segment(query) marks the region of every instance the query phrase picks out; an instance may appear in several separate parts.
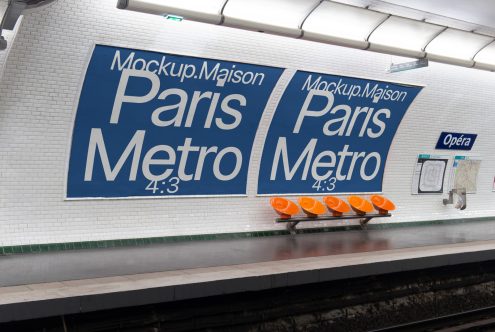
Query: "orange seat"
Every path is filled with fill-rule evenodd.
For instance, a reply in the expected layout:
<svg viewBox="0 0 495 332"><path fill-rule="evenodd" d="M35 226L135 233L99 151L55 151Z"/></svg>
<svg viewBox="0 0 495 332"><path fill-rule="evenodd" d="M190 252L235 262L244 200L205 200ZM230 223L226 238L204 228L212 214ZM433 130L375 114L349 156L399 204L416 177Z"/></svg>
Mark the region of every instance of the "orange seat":
<svg viewBox="0 0 495 332"><path fill-rule="evenodd" d="M278 197L274 197L270 199L270 204L273 208L280 216L283 219L287 219L291 218L291 216L296 214L299 213L299 208L295 203L290 200L284 198Z"/></svg>
<svg viewBox="0 0 495 332"><path fill-rule="evenodd" d="M396 209L394 203L385 197L380 195L372 195L370 199L374 206L376 210L378 210L380 214L384 214L384 215L388 214L388 211L392 211Z"/></svg>
<svg viewBox="0 0 495 332"><path fill-rule="evenodd" d="M332 215L336 217L338 216L342 216L342 214L350 211L350 207L349 206L346 202L339 198L334 196L327 196L323 198L323 200L329 210L332 214Z"/></svg>
<svg viewBox="0 0 495 332"><path fill-rule="evenodd" d="M353 210L359 215L365 215L365 214L373 211L373 207L371 203L367 200L362 197L358 196L350 196L349 195L348 200Z"/></svg>
<svg viewBox="0 0 495 332"><path fill-rule="evenodd" d="M325 213L325 208L323 204L319 201L313 198L309 197L300 197L298 201L302 209L308 216L309 217L316 217L321 214Z"/></svg>

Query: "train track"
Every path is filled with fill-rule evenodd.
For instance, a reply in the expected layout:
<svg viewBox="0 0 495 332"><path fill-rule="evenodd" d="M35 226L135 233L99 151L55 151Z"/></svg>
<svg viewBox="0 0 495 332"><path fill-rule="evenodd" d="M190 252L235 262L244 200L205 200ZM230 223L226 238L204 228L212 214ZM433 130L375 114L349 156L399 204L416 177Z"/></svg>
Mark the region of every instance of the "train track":
<svg viewBox="0 0 495 332"><path fill-rule="evenodd" d="M494 306L484 308L430 319L403 324L385 328L369 331L372 332L390 332L394 331L407 332L419 331L438 332L450 332L467 331L471 332L486 331L495 331L495 306Z"/></svg>

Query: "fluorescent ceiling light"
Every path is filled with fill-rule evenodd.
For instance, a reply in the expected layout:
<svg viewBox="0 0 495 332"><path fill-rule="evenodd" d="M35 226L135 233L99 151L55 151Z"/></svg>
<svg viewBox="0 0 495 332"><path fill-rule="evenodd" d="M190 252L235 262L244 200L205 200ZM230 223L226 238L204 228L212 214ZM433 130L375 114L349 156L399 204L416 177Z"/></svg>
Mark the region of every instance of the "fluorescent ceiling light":
<svg viewBox="0 0 495 332"><path fill-rule="evenodd" d="M300 26L309 13L319 4L320 0L229 0L225 6L223 13L224 15L224 24L230 26L260 31L267 31L272 33L295 37L299 37L301 34Z"/></svg>
<svg viewBox="0 0 495 332"><path fill-rule="evenodd" d="M480 51L479 52L474 58L475 63L475 67L482 69L493 70L495 70L495 42L493 42L487 46Z"/></svg>
<svg viewBox="0 0 495 332"><path fill-rule="evenodd" d="M404 18L392 16L384 22L373 32L368 40L371 44L369 49L376 51L395 54L403 56L420 57L425 57L424 47L445 28L441 26L431 24Z"/></svg>
<svg viewBox="0 0 495 332"><path fill-rule="evenodd" d="M459 30L448 28L437 37L432 40L426 48L427 56L431 60L449 63L466 66L473 66L474 63L473 58L479 50L480 50L493 40L493 38L486 36Z"/></svg>
<svg viewBox="0 0 495 332"><path fill-rule="evenodd" d="M383 13L341 2L351 2L358 5L374 4L372 0L191 0L117 0L117 8L160 15L167 15L178 20L182 17L189 20L222 25L277 34L292 37L301 37L310 40L356 48L369 49L384 53L413 57L426 57L430 60L434 61L495 71L495 38L480 34L445 26Z"/></svg>
<svg viewBox="0 0 495 332"><path fill-rule="evenodd" d="M389 15L360 8L332 2L324 1L313 11L305 21L302 28L304 32L304 38L307 39L363 49L368 47L367 39L371 32L382 22L389 16Z"/></svg>
<svg viewBox="0 0 495 332"><path fill-rule="evenodd" d="M417 10L408 6L399 6L389 2L389 0L383 1L368 1L368 9L384 13L387 13L393 16L406 17L413 20L421 21L427 17L424 16L428 16L428 14ZM405 0L408 1L412 0Z"/></svg>
<svg viewBox="0 0 495 332"><path fill-rule="evenodd" d="M117 6L119 8L160 15L172 14L182 16L187 19L197 21L208 23L217 24L221 23L222 19L221 11L224 5L227 0L119 0Z"/></svg>

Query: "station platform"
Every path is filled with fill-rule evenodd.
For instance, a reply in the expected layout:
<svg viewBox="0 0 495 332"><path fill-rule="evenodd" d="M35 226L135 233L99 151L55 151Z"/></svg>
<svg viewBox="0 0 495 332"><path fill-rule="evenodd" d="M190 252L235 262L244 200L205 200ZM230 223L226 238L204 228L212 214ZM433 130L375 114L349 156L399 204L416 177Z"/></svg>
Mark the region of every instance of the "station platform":
<svg viewBox="0 0 495 332"><path fill-rule="evenodd" d="M155 303L159 303L292 286L469 263L495 260L495 219L480 220L417 226L413 225L394 228L331 232L267 237L259 238L186 242L126 248L98 249L0 256L0 322L6 322L36 318L87 312Z"/></svg>

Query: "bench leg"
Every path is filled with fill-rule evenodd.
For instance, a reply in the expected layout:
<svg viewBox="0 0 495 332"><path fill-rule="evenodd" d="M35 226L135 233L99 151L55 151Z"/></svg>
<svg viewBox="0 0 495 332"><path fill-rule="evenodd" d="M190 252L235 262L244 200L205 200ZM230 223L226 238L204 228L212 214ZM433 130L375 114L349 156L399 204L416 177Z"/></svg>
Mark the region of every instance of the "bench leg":
<svg viewBox="0 0 495 332"><path fill-rule="evenodd" d="M367 223L373 218L369 218L368 216L368 218L364 218L360 219L360 223L361 227L363 230L367 229Z"/></svg>
<svg viewBox="0 0 495 332"><path fill-rule="evenodd" d="M296 230L296 226L299 222L297 221L293 221L295 222L288 222L286 226L287 230L289 231L291 235L293 235L297 234Z"/></svg>

